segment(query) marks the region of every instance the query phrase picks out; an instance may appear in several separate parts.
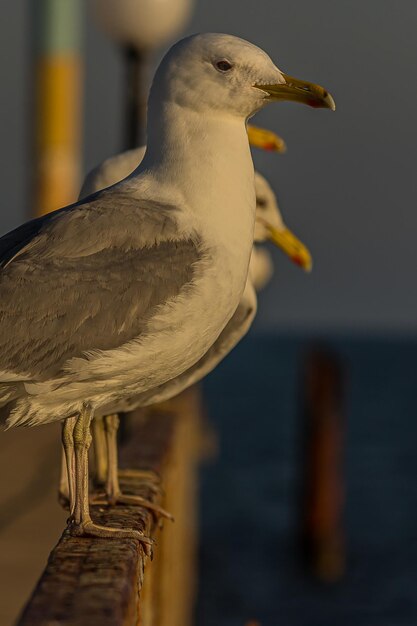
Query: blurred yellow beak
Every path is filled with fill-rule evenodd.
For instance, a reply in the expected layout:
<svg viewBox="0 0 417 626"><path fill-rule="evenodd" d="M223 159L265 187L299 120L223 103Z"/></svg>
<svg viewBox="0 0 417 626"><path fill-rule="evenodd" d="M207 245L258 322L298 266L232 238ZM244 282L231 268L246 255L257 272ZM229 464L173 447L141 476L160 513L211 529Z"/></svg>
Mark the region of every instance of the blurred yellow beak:
<svg viewBox="0 0 417 626"><path fill-rule="evenodd" d="M284 251L295 264L299 266L307 272L310 272L312 268L312 258L310 253L306 246L287 228L283 230L279 230L271 226L265 221L263 221L268 233L268 240L269 240Z"/></svg>
<svg viewBox="0 0 417 626"><path fill-rule="evenodd" d="M250 145L264 150L282 153L286 152L286 145L284 140L278 135L271 131L251 125L247 125L247 131Z"/></svg>
<svg viewBox="0 0 417 626"><path fill-rule="evenodd" d="M322 87L313 83L300 80L285 74L282 74L286 82L283 84L256 84L253 86L268 94L269 100L280 101L293 101L302 103L317 108L327 108L334 111L336 107L332 96Z"/></svg>

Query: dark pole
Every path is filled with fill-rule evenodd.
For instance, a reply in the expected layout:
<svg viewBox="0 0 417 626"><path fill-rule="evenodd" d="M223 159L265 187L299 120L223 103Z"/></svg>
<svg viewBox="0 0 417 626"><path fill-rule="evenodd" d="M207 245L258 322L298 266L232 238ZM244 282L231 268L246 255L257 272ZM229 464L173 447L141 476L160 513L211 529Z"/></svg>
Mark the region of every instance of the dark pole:
<svg viewBox="0 0 417 626"><path fill-rule="evenodd" d="M126 46L124 50L126 72L125 103L123 139L123 150L129 150L145 144L146 122L146 91L145 87L146 79L146 53L131 46Z"/></svg>

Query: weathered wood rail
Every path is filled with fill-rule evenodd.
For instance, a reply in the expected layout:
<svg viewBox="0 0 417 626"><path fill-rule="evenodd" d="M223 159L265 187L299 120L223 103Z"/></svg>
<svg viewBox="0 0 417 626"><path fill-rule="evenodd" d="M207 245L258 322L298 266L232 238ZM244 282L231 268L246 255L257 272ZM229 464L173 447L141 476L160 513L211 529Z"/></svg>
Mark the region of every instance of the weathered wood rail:
<svg viewBox="0 0 417 626"><path fill-rule="evenodd" d="M196 576L195 565L196 533L196 475L201 445L201 411L198 390L193 388L161 407L136 412L130 419L131 436L120 451L120 466L130 471L121 473L121 485L125 492L141 495L161 504L175 516L175 522L164 521L163 528L148 511L136 506L92 507L92 516L99 524L135 528L155 538L157 542L152 561L147 557L138 541L131 539L72 538L66 530L50 555L45 569L18 621L17 626L184 626L191 625ZM151 475L160 477L161 488L155 488L155 482L141 474L139 470L150 470Z"/></svg>

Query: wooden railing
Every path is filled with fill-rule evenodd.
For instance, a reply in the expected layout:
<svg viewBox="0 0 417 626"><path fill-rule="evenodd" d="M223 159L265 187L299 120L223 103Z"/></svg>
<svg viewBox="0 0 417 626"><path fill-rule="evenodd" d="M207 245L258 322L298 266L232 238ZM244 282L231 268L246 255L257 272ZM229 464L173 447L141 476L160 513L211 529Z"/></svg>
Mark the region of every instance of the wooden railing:
<svg viewBox="0 0 417 626"><path fill-rule="evenodd" d="M74 538L65 531L50 555L45 569L16 626L191 626L196 586L196 554L197 468L202 444L201 411L198 389L193 388L163 406L144 411L138 411L129 418L129 437L120 454L121 485L131 493L143 496L161 504L174 515L176 522L165 520L162 527L149 512L136 506L92 507L92 518L101 524L135 528L155 538L154 557L152 561L147 557L138 541L131 539ZM147 477L141 470L150 471Z"/></svg>

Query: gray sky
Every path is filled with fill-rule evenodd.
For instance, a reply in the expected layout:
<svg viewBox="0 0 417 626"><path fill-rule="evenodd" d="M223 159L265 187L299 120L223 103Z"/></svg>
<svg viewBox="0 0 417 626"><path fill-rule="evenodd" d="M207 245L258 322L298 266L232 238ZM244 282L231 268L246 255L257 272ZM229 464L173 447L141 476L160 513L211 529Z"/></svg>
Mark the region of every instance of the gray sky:
<svg viewBox="0 0 417 626"><path fill-rule="evenodd" d="M284 218L293 231L309 246L314 258L314 271L307 277L278 251L272 251L277 266L274 280L261 296L256 329L323 331L410 332L417 330L417 295L415 287L417 217L415 208L417 125L415 121L416 100L417 10L416 0L288 0L279 2L275 0L197 0L195 14L187 32L210 31L227 32L247 38L265 49L281 69L290 74L325 85L336 99L337 113L313 110L293 104L272 105L256 117L254 122L279 132L288 144L286 156L255 153L255 164L277 191ZM30 165L27 154L30 62L27 2L4 3L0 25L0 123L1 127L0 174L2 205L0 212L0 231L5 232L31 214L26 185ZM88 19L86 29L85 171L107 156L120 150L122 67L118 52Z"/></svg>

